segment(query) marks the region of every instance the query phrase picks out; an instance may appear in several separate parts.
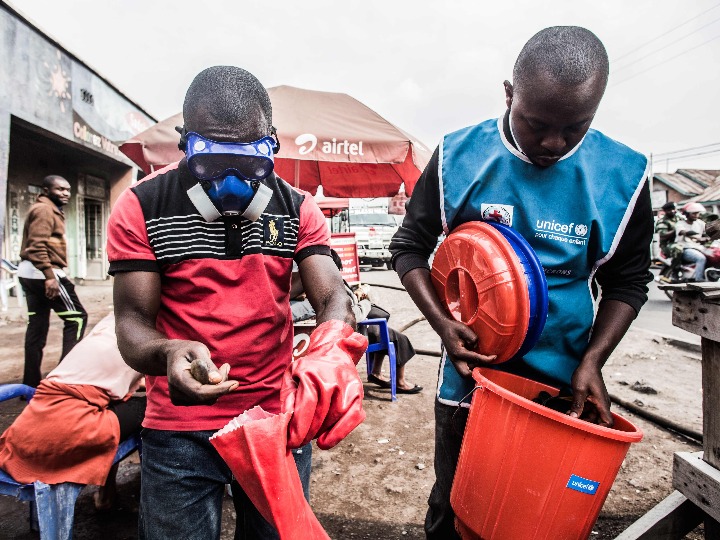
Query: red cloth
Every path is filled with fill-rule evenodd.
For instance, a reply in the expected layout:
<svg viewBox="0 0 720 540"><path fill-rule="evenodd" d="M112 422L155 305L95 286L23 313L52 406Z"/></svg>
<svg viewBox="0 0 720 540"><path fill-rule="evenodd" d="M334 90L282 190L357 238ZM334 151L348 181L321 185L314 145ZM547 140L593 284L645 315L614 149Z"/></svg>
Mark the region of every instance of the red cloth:
<svg viewBox="0 0 720 540"><path fill-rule="evenodd" d="M107 409L110 400L107 394L98 388L90 385L68 385L50 380L43 380L38 387L34 397L12 425L0 436L0 467L18 482L29 483L38 480L48 484L71 482L83 484L104 485L119 444L120 428L116 415Z"/></svg>

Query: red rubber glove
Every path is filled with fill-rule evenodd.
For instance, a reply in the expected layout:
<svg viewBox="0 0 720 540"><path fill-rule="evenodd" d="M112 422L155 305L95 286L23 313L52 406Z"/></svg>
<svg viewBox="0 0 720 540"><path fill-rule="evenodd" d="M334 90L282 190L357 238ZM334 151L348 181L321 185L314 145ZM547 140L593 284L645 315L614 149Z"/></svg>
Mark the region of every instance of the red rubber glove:
<svg viewBox="0 0 720 540"><path fill-rule="evenodd" d="M355 366L369 345L367 339L353 330L351 326L339 320L329 320L320 325L312 332L306 353L291 363L285 373L281 390L281 411L293 413L288 426L288 448L299 448L317 437L317 446L322 449L329 449L335 446L366 418L362 408L363 386Z"/></svg>

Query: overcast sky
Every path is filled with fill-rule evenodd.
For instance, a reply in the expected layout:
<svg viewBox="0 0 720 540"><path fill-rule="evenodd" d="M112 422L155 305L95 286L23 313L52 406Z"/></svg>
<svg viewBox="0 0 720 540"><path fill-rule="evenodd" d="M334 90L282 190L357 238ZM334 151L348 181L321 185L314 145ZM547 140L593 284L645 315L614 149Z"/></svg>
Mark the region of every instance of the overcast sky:
<svg viewBox="0 0 720 540"><path fill-rule="evenodd" d="M504 108L503 79L511 79L513 63L524 43L538 30L552 25L580 25L591 29L604 41L611 60L611 80L593 127L645 153L659 154L703 146L689 153L713 152L684 159L655 159L655 172L685 168L720 169L720 3L716 0L575 0L555 1L529 0L432 2L421 0L256 1L222 0L195 2L180 0L14 0L10 3L159 120L180 111L186 88L196 73L209 65L232 64L250 70L265 86L288 85L350 94L434 148L444 133L502 114Z"/></svg>

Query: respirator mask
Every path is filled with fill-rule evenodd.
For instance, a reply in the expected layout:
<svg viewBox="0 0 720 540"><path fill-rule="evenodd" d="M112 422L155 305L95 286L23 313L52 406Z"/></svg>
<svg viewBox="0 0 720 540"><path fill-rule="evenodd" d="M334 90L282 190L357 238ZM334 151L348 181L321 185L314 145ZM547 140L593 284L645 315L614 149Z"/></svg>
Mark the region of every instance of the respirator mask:
<svg viewBox="0 0 720 540"><path fill-rule="evenodd" d="M222 215L227 216L240 215L251 221L256 221L267 206L272 195L272 190L260 182L272 173L274 166L274 155L279 149L279 144L273 127L271 135L249 143L219 142L208 139L194 132L181 132L180 148L185 151L189 170L200 182L188 191L191 200L206 220L213 221Z"/></svg>

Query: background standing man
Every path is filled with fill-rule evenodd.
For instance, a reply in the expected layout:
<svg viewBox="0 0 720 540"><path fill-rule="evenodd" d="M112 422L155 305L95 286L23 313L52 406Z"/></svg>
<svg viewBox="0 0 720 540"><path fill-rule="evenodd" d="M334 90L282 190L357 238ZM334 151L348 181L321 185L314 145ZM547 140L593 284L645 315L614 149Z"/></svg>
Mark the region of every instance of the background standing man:
<svg viewBox="0 0 720 540"><path fill-rule="evenodd" d="M199 73L188 88L183 107L184 125L180 144L187 156L123 192L115 205L109 222L108 249L111 274L115 276L114 299L119 349L127 363L147 376L147 409L144 422L140 524L140 538L164 540L170 538L206 540L219 538L224 485L231 482L236 512L236 538L271 539L278 535L251 503L208 438L236 416L257 405L271 413L288 411L285 396L296 397L282 381L291 360L293 331L289 300L292 264L295 260L318 323L306 355L293 362L295 373L312 374L332 418L298 394L289 428L289 440L307 498L311 460L311 440L319 435L318 446L324 447L328 434L340 424L343 437L362 420L362 385L354 365L367 347L366 340L353 331L354 320L340 274L330 256L329 231L323 215L311 195L293 188L273 173L273 152L277 150L269 96L260 82L251 73L233 66L215 66ZM324 336L326 349L342 349L343 363L311 354L315 336ZM356 422L349 421L341 407L353 403ZM199 364L206 375L195 379L190 370Z"/></svg>
<svg viewBox="0 0 720 540"><path fill-rule="evenodd" d="M61 208L69 202L71 191L70 183L61 176L50 175L43 179L42 192L30 209L25 221L21 249L21 262L18 268L18 275L28 306L28 327L25 340L25 362L23 384L37 388L41 378L41 365L49 327L50 310L54 310L64 322L61 361L84 335L88 316L76 295L74 285L67 277L63 269L67 266L67 247L65 235L65 216Z"/></svg>
<svg viewBox="0 0 720 540"><path fill-rule="evenodd" d="M446 135L423 173L408 204L407 214L391 244L394 266L408 292L442 340L445 351L435 407L436 429L435 460L436 481L431 493L425 527L428 538L457 539L449 498L467 415L467 403L458 410L462 400L473 388L471 370L495 359L468 326L454 319L440 302L431 281L428 262L439 235L469 221L497 219L517 230L533 246L544 268L549 288L549 316L537 346L524 356L495 367L553 385L571 385L574 397L569 414L576 417L589 414L601 425L611 426L610 404L601 369L646 300L653 226L645 157L590 128L610 74L607 54L601 41L588 30L577 27L554 27L541 30L524 46L513 68L513 83L504 81L507 110L502 117ZM596 306L592 293L593 281L601 288L602 301Z"/></svg>

